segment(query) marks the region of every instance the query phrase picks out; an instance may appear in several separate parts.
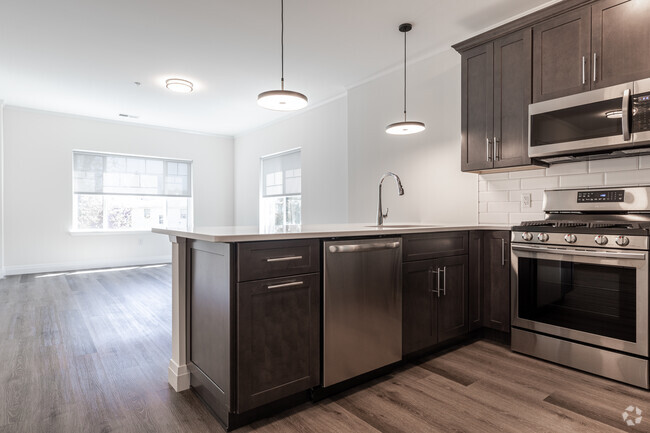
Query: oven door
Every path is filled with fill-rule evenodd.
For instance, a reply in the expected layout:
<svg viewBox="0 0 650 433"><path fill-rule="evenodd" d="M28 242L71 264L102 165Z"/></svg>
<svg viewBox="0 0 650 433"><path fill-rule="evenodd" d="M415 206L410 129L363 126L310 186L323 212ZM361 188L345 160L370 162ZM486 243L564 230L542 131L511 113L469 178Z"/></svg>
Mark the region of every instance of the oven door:
<svg viewBox="0 0 650 433"><path fill-rule="evenodd" d="M538 245L525 245L512 243L512 308L513 326L593 345L642 356L648 356L648 251L624 251L580 248L576 249Z"/></svg>
<svg viewBox="0 0 650 433"><path fill-rule="evenodd" d="M628 83L533 104L529 105L529 156L535 158L562 155L569 155L626 148L633 146L630 128L630 119L629 114L630 98L634 83Z"/></svg>

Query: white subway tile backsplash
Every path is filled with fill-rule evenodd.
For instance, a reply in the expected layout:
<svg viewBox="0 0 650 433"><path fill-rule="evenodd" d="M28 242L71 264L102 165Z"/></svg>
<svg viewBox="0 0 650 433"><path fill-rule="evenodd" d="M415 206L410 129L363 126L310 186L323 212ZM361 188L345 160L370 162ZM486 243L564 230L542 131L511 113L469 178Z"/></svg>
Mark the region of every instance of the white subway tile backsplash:
<svg viewBox="0 0 650 433"><path fill-rule="evenodd" d="M546 170L546 176L564 175L573 174L579 174L588 173L588 162L584 161L583 162L567 163L558 164L550 166Z"/></svg>
<svg viewBox="0 0 650 433"><path fill-rule="evenodd" d="M509 224L509 213L491 213L487 212L489 213L484 213L479 215L479 224Z"/></svg>
<svg viewBox="0 0 650 433"><path fill-rule="evenodd" d="M479 224L518 224L522 221L543 219L543 192L547 189L616 186L650 184L650 155L646 156L621 158L554 165L545 169L483 175L478 176L479 202ZM524 192L531 195L531 208L521 208L521 196Z"/></svg>
<svg viewBox="0 0 650 433"><path fill-rule="evenodd" d="M520 212L520 202L488 202L488 212Z"/></svg>
<svg viewBox="0 0 650 433"><path fill-rule="evenodd" d="M626 171L628 170L637 170L639 165L639 161L638 157L625 157L627 158L622 158L602 160L595 160L589 162L589 173L600 172Z"/></svg>
<svg viewBox="0 0 650 433"><path fill-rule="evenodd" d="M505 172L507 173L497 173L485 174L479 175L479 180L485 181L496 180L508 179L509 177L509 173Z"/></svg>
<svg viewBox="0 0 650 433"><path fill-rule="evenodd" d="M650 169L645 169L643 170L639 170L619 172L613 172L605 174L605 184L613 186L614 185L634 185L650 183Z"/></svg>
<svg viewBox="0 0 650 433"><path fill-rule="evenodd" d="M511 179L509 180L492 180L487 182L488 191L499 191L520 190L520 179Z"/></svg>
<svg viewBox="0 0 650 433"><path fill-rule="evenodd" d="M650 155L639 156L639 169L643 169L650 168Z"/></svg>
<svg viewBox="0 0 650 433"><path fill-rule="evenodd" d="M544 219L544 213L510 213L508 219L508 223L514 225L520 224L522 221L526 221L539 220Z"/></svg>
<svg viewBox="0 0 650 433"><path fill-rule="evenodd" d="M544 177L523 179L521 179L521 188L525 190L526 189L551 189L559 187L559 177L555 176L548 176Z"/></svg>
<svg viewBox="0 0 650 433"><path fill-rule="evenodd" d="M568 175L560 176L560 188L582 187L599 186L604 185L604 173L594 173L592 174Z"/></svg>
<svg viewBox="0 0 650 433"><path fill-rule="evenodd" d="M479 201L492 202L504 202L509 201L509 195L508 191L489 191L485 192L479 192Z"/></svg>
<svg viewBox="0 0 650 433"><path fill-rule="evenodd" d="M509 178L512 179L517 179L535 177L540 177L545 176L545 169L541 168L543 169L533 170L526 170L511 172L509 174Z"/></svg>

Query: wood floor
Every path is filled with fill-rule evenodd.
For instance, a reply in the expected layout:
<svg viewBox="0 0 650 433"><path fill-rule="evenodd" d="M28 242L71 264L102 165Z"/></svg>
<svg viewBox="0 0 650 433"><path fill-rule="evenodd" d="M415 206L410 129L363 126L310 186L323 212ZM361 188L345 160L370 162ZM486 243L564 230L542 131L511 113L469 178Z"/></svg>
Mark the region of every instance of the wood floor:
<svg viewBox="0 0 650 433"><path fill-rule="evenodd" d="M167 384L167 366L170 354L171 295L169 266L65 274L13 276L0 281L0 433L29 432L101 433L116 432L222 432L220 425L190 391L175 394ZM650 394L645 391L512 353L505 347L482 341L404 367L387 376L315 404L309 403L239 430L243 432L504 432L650 432ZM623 423L622 413L630 405L641 408L644 417L640 424L630 428Z"/></svg>

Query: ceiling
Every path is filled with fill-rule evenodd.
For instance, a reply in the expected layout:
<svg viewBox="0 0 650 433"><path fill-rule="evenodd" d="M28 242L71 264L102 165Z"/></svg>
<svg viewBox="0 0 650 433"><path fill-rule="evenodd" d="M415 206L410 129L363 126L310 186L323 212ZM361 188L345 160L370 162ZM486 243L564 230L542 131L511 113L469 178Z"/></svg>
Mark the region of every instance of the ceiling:
<svg viewBox="0 0 650 433"><path fill-rule="evenodd" d="M274 121L288 114L268 111L256 106L258 93L280 86L279 0L187 0L183 2L167 0L56 0L2 1L0 8L0 99L9 105L224 135L236 135ZM306 93L312 106L343 94L347 88L400 64L403 54L403 39L396 27L405 21L415 25L408 37L409 58L420 57L444 48L509 18L548 2L544 0L285 0L285 80L287 89ZM195 91L189 94L176 94L164 88L165 78L185 78L195 83ZM133 115L139 119L122 119L118 113Z"/></svg>

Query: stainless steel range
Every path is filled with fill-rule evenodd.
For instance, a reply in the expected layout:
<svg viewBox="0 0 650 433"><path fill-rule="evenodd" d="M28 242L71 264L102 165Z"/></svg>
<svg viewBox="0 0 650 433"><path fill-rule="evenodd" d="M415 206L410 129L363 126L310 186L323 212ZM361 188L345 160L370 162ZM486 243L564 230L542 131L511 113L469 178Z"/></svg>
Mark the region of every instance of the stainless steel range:
<svg viewBox="0 0 650 433"><path fill-rule="evenodd" d="M546 191L544 197L545 220L529 221L512 229L512 346L513 350L645 388L649 388L648 334L648 293L650 214L650 187L617 188Z"/></svg>

